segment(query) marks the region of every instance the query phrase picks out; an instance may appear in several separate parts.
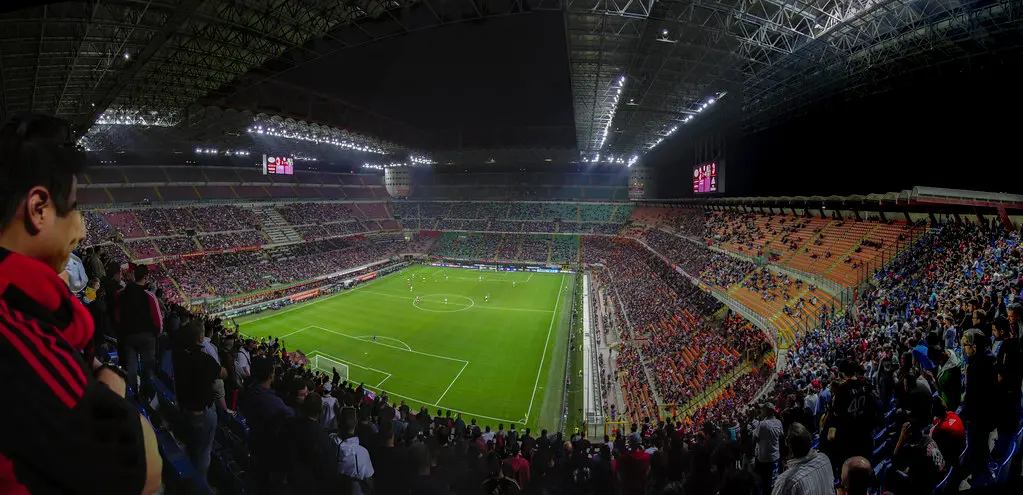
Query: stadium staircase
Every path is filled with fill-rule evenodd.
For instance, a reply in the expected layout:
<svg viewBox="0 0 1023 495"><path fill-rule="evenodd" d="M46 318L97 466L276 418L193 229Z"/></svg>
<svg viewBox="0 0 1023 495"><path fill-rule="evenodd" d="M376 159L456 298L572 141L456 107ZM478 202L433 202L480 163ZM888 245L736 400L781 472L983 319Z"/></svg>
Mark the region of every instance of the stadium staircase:
<svg viewBox="0 0 1023 495"><path fill-rule="evenodd" d="M206 251L206 249L200 242L198 237L193 237L192 240L197 251L195 252L202 252Z"/></svg>
<svg viewBox="0 0 1023 495"><path fill-rule="evenodd" d="M501 253L506 237L505 233L501 233L493 258L493 259L498 260L502 259Z"/></svg>
<svg viewBox="0 0 1023 495"><path fill-rule="evenodd" d="M269 239L271 244L280 244L300 242L303 240L300 234L292 227L288 223L279 212L271 206L264 206L260 205L252 208L260 222L264 233Z"/></svg>
<svg viewBox="0 0 1023 495"><path fill-rule="evenodd" d="M835 268L847 258L852 255L855 250L860 244L864 240L873 235L879 228L883 224L877 223L866 232L852 240L846 248L844 252L822 271L822 274L834 273ZM851 236L847 236L842 240L849 240Z"/></svg>
<svg viewBox="0 0 1023 495"><path fill-rule="evenodd" d="M680 417L687 417L697 410L704 407L715 404L721 400L726 400L734 397L734 392L730 390L730 386L743 376L747 374L754 369L752 364L749 360L745 360L727 375L708 387L700 394L686 403L683 407L676 409L681 412Z"/></svg>

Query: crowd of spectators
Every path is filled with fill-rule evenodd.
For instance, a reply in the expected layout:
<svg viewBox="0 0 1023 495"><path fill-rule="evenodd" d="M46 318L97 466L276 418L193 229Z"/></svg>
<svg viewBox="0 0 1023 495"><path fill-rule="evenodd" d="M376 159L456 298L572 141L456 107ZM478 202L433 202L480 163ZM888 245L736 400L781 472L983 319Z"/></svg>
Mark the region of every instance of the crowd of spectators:
<svg viewBox="0 0 1023 495"><path fill-rule="evenodd" d="M577 262L578 244L578 236L569 236L526 234L469 233L447 232L440 235L439 239L428 253L439 257L528 262Z"/></svg>
<svg viewBox="0 0 1023 495"><path fill-rule="evenodd" d="M748 322L734 315L714 321L720 305L659 257L630 240L584 236L583 261L605 265L594 283L613 293L614 309L625 322L622 346L613 351L614 377L625 393L628 409L619 416L637 424L594 451L586 439L482 430L444 412L412 411L381 393L372 398L335 376L303 367L302 357L274 339L256 341L239 338L223 322L201 319L168 305L158 364L167 377L152 378L145 356L140 380L209 380L202 408L230 422L245 417L246 471L256 492L277 493L285 487L402 493L443 493L514 492L520 488L585 493L716 493L767 491L798 493L808 487L855 486L864 472L876 469L886 490L897 495L929 492L947 479L979 487L1004 480L1019 430L1023 381L1020 234L995 225L951 223L928 234L879 272L846 310L811 307L822 323L789 347L785 366L763 402L745 408L773 375L760 366L718 390L685 417L659 423L655 391L666 401L691 405L696 391L710 388L752 352L763 356L765 337ZM365 238L333 239L276 249L213 255L165 262L166 272L186 291L235 293L298 280L409 249L402 241L368 245ZM656 230L647 232L646 242L670 259L684 260L705 282L726 287L738 284L765 297L791 298L804 282L703 250L695 244ZM109 246L87 251L83 259L93 287L99 344L125 346L116 296L124 288L165 277L156 266L136 281L123 275ZM720 217L706 225L735 245L762 241L746 217ZM181 436L194 463L205 474L213 442L197 434L199 423L184 422ZM767 230L790 248L806 235L806 224L790 219ZM468 251L504 252L501 235L470 236ZM104 215L104 221L127 237L141 237L122 212ZM133 220L139 229L163 229L161 220L148 213ZM175 251L179 236L145 241L162 251ZM198 377L200 368L214 370L195 348L217 361L216 373ZM524 237L519 253L552 249L529 245ZM674 228L689 229L687 220Z"/></svg>
<svg viewBox="0 0 1023 495"><path fill-rule="evenodd" d="M284 246L271 249L221 253L164 261L168 272L188 298L220 297L267 289L278 285L295 283L315 277L350 269L407 252L408 247L403 239L380 243L370 237L355 237L331 239Z"/></svg>
<svg viewBox="0 0 1023 495"><path fill-rule="evenodd" d="M605 203L531 202L435 202L402 201L392 203L396 215L404 220L419 219L434 219L438 218L462 220L549 220L593 222L621 224L628 220L634 208L630 205Z"/></svg>
<svg viewBox="0 0 1023 495"><path fill-rule="evenodd" d="M786 449L783 440L801 427L820 435L819 451L825 455L832 474L837 480L846 461L874 466L886 491L896 494L929 493L940 483L953 493L963 481L975 488L1017 477L1009 462L1020 430L1020 392L1023 381L1023 361L1019 341L1023 329L1020 291L1023 286L1019 233L996 226L953 223L927 235L876 276L870 289L858 295L856 302L842 313L822 311L822 325L803 337L788 350L786 366L779 375L769 408L780 413L782 433L771 437L767 450ZM759 421L747 416L751 431L768 432L762 415ZM770 468L782 457L757 459Z"/></svg>
<svg viewBox="0 0 1023 495"><path fill-rule="evenodd" d="M615 372L630 381L622 386L629 408L622 414L634 420L645 416L657 417L658 413L647 400L629 400L630 393L642 397L646 386L646 366L663 403L686 404L737 367L751 349L758 356L764 353L766 340L762 333L740 317L735 316L714 324L707 321L722 305L662 260L634 242L607 238L587 238L584 245L584 261L604 265L601 280L622 312L626 324L620 337L626 344L617 358ZM639 350L646 362L640 362Z"/></svg>

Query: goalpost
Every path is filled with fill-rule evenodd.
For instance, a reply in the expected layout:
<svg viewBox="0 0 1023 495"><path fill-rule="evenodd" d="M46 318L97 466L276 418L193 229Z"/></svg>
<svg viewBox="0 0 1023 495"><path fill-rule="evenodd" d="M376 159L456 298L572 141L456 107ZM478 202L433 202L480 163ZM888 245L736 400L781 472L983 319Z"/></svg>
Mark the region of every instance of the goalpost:
<svg viewBox="0 0 1023 495"><path fill-rule="evenodd" d="M333 369L337 370L343 381L349 380L349 366L336 360L328 358L319 354L315 354L310 362L313 368L326 373L331 374Z"/></svg>

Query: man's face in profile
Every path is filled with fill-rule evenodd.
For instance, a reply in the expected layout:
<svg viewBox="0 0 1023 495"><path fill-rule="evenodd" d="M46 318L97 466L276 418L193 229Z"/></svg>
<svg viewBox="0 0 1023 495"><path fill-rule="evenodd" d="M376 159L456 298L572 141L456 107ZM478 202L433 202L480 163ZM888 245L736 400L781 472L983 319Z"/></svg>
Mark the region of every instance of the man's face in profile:
<svg viewBox="0 0 1023 495"><path fill-rule="evenodd" d="M85 237L85 229L84 220L77 208L77 178L73 178L71 190L67 199L68 211L62 216L58 213L58 209L54 201L60 201L50 194L46 194L47 201L36 209L33 205L34 191L29 198L30 220L38 230L37 239L38 259L50 266L59 273L64 271L71 253Z"/></svg>

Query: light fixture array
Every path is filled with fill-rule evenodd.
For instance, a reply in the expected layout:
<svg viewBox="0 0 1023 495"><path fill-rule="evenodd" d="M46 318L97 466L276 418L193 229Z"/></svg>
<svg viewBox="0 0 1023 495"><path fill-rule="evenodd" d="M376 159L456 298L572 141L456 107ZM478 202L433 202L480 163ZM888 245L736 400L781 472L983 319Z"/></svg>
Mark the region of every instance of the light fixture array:
<svg viewBox="0 0 1023 495"><path fill-rule="evenodd" d="M380 164L376 164L364 163L363 168L378 170L384 170L390 168L406 168L419 166L421 164L406 162L389 162L391 163Z"/></svg>
<svg viewBox="0 0 1023 495"><path fill-rule="evenodd" d="M681 111L688 114L685 118L678 120L669 128L655 141L648 146L647 151L651 150L663 142L665 138L672 136L678 131L681 125L689 124L696 116L707 110L727 94L726 92L721 92L712 96L701 102L699 101L692 106Z"/></svg>
<svg viewBox="0 0 1023 495"><path fill-rule="evenodd" d="M306 132L306 133L291 131L287 129L266 125L257 125L249 126L247 133L290 139L301 140L311 142L318 144L327 144L350 150L380 154L387 154L387 151L377 146L366 144L358 143L353 140L341 139L331 136L322 136Z"/></svg>
<svg viewBox="0 0 1023 495"><path fill-rule="evenodd" d="M428 157L414 154L410 154L408 158L410 163L417 165L432 165L437 163Z"/></svg>
<svg viewBox="0 0 1023 495"><path fill-rule="evenodd" d="M611 103L608 108L607 119L601 132L601 139L600 143L597 147L598 152L603 149L603 148L606 143L618 106L626 81L626 77L622 75L615 81L613 86L614 92Z"/></svg>
<svg viewBox="0 0 1023 495"><path fill-rule="evenodd" d="M198 154L216 155L231 156L246 156L250 155L250 152L246 150L227 150L221 151L215 148L205 148L197 147L194 151Z"/></svg>
<svg viewBox="0 0 1023 495"><path fill-rule="evenodd" d="M111 108L104 111L97 119L95 125L115 125L149 127L171 127L177 124L176 114L162 115L156 110L145 111L141 110L123 109L117 109Z"/></svg>
<svg viewBox="0 0 1023 495"><path fill-rule="evenodd" d="M624 155L615 155L611 154L603 155L598 153L589 157L585 156L580 160L584 163L597 163L614 164L630 166L638 160L638 155L634 154L628 158Z"/></svg>

